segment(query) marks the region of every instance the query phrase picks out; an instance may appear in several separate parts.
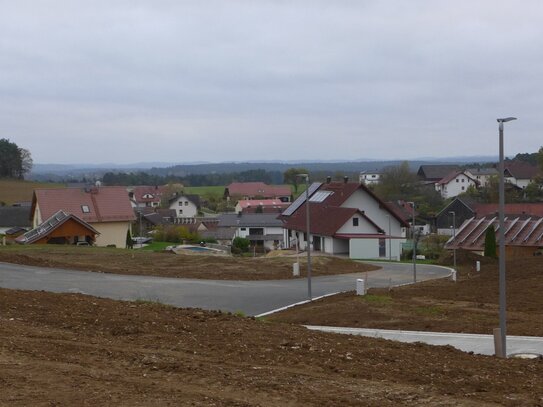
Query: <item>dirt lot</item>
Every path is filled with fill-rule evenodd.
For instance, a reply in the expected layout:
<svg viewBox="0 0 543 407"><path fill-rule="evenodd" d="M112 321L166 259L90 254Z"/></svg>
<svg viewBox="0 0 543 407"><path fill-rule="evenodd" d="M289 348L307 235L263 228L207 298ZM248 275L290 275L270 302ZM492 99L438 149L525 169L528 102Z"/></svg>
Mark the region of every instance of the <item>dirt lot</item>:
<svg viewBox="0 0 543 407"><path fill-rule="evenodd" d="M435 347L419 344L404 344L375 339L318 333L296 326L197 310L177 309L156 304L119 302L80 295L0 290L0 405L20 406L89 405L155 406L160 405L235 406L344 406L356 405L379 406L415 405L426 406L543 406L543 360L507 360L466 354L449 347Z"/></svg>
<svg viewBox="0 0 543 407"><path fill-rule="evenodd" d="M490 334L493 328L499 326L498 317L499 292L498 283L498 261L477 257L468 253L458 252L459 279L457 283L447 280L435 280L394 289L390 291L383 289L371 289L368 296L363 297L348 293L324 299L304 306L291 309L269 317L271 320L304 324L390 329L421 330L447 332L481 333ZM543 336L543 257L535 257L511 261L507 264L507 286L508 334L515 335ZM476 272L474 267L476 258L482 261L481 273ZM447 258L443 262L449 264L451 259Z"/></svg>
<svg viewBox="0 0 543 407"><path fill-rule="evenodd" d="M170 252L158 252L74 246L32 245L28 246L8 246L0 247L0 262L7 262L39 266L133 275L148 275L168 277L232 280L267 280L292 278L292 264L296 261L294 257L265 257L247 258L197 254L177 255ZM333 257L319 256L312 258L312 271L314 276L374 271L376 267ZM302 277L305 276L306 259L300 256L300 269Z"/></svg>

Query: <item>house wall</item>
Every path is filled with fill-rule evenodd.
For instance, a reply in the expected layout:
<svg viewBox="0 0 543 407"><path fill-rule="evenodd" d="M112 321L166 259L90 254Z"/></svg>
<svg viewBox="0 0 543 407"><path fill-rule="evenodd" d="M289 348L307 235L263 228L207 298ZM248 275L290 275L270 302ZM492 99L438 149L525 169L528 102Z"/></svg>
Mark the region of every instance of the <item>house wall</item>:
<svg viewBox="0 0 543 407"><path fill-rule="evenodd" d="M175 200L170 202L169 209L172 209L176 211L176 217L193 217L197 216L198 212L197 206L185 196L178 196Z"/></svg>
<svg viewBox="0 0 543 407"><path fill-rule="evenodd" d="M372 238L370 239L349 239L349 257L353 259L358 259L379 258L379 239Z"/></svg>
<svg viewBox="0 0 543 407"><path fill-rule="evenodd" d="M445 185L436 184L436 188L441 194L444 199L445 199L457 196L462 193L466 192L467 188L471 185L476 186L474 181L464 174L460 174Z"/></svg>
<svg viewBox="0 0 543 407"><path fill-rule="evenodd" d="M93 223L89 223L101 234L96 237L96 245L103 247L109 245L114 245L118 248L124 248L126 245L126 238L127 230L131 230L131 224L127 220L122 222L111 222Z"/></svg>
<svg viewBox="0 0 543 407"><path fill-rule="evenodd" d="M375 226L371 224L368 220L360 215L355 215L349 219L337 232L339 234L347 234L372 233L377 233ZM353 226L353 219L358 217L358 226Z"/></svg>
<svg viewBox="0 0 543 407"><path fill-rule="evenodd" d="M46 244L51 238L64 237L68 239L68 244L74 244L78 241L86 241L86 237L89 236L94 241L94 233L91 233L88 229L77 222L71 219L70 219L47 235L35 242L34 244Z"/></svg>
<svg viewBox="0 0 543 407"><path fill-rule="evenodd" d="M397 219L385 209L380 207L380 203L377 201L365 191L358 189L343 203L342 207L358 208L365 213L368 217L388 234L389 227L389 219L386 215L390 216L391 236L401 237L401 225L399 220ZM373 228L371 233L375 233Z"/></svg>
<svg viewBox="0 0 543 407"><path fill-rule="evenodd" d="M36 203L34 212L32 218L32 227L33 229L40 225L42 222L41 212L38 204Z"/></svg>

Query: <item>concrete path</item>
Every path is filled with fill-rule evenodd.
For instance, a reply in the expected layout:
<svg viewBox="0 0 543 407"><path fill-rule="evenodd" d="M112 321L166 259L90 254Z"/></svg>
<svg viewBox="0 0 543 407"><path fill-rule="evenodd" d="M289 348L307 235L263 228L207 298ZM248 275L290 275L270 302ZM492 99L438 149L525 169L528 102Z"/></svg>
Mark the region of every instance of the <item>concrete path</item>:
<svg viewBox="0 0 543 407"><path fill-rule="evenodd" d="M417 342L421 342L433 345L449 345L466 352L472 352L485 355L494 355L494 340L492 335L449 333L441 333L414 331L386 330L378 329L353 328L320 326L306 326L308 329L320 331L380 338L410 343ZM543 337L511 336L507 336L507 352L509 356L520 354L532 354L543 355Z"/></svg>
<svg viewBox="0 0 543 407"><path fill-rule="evenodd" d="M0 287L13 289L40 290L56 292L81 293L100 297L124 300L150 300L181 307L191 307L235 312L240 311L248 315L255 315L302 301L307 299L307 278L289 280L251 281L204 280L121 275L18 265L0 262ZM389 285L402 285L413 281L412 265L399 263L374 263L384 268L366 273L316 277L312 278L312 293L314 297L355 289L357 278L367 278L367 287L385 287ZM417 265L417 281L446 277L450 274L450 269L429 265Z"/></svg>

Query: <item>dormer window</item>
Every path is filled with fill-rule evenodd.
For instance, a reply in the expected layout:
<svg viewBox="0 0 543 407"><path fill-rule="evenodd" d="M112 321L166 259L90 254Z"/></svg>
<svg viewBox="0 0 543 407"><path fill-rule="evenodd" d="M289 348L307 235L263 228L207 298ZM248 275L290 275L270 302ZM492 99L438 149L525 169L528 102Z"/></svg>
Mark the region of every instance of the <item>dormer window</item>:
<svg viewBox="0 0 543 407"><path fill-rule="evenodd" d="M90 213L90 209L88 205L81 205L82 212L85 213Z"/></svg>

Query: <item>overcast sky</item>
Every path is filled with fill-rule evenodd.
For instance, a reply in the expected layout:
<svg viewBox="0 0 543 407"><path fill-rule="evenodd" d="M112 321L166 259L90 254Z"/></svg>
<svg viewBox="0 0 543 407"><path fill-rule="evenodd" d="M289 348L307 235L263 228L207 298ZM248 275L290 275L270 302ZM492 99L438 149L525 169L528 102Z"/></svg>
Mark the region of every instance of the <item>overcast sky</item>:
<svg viewBox="0 0 543 407"><path fill-rule="evenodd" d="M517 116L520 120L506 125L506 153L535 152L543 143L543 0L504 1L427 1L299 0L101 1L51 1L0 0L0 136L30 150L37 163L127 163L147 161L175 162L316 159L406 159L418 157L498 154L497 117Z"/></svg>

